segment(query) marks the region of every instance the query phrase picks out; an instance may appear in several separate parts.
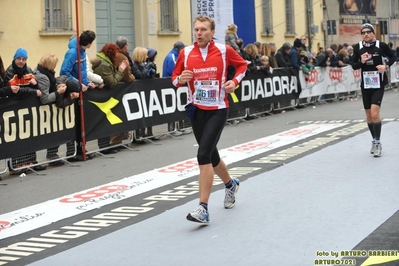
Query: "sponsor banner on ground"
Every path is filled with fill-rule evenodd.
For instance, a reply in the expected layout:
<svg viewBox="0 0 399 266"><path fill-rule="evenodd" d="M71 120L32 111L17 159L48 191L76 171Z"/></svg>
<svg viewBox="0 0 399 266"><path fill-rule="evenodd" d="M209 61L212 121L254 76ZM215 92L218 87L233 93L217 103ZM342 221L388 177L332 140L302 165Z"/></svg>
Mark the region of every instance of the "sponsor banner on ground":
<svg viewBox="0 0 399 266"><path fill-rule="evenodd" d="M51 200L25 208L4 214L0 215L0 239L3 239L36 229L69 217L83 213L160 187L198 175L199 171L196 158L190 159L134 176L127 177L123 179L83 191ZM329 123L324 124L310 124L286 131L270 136L227 148L220 151L220 153L227 165L258 155L271 150L276 149L336 128L346 125L345 123Z"/></svg>

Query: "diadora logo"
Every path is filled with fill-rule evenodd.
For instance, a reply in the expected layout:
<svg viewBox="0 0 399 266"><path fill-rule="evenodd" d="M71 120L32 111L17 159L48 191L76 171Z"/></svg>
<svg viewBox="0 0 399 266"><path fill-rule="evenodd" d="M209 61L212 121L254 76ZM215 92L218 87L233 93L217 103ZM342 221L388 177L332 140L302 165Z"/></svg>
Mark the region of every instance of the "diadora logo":
<svg viewBox="0 0 399 266"><path fill-rule="evenodd" d="M262 98L266 98L283 95L287 94L298 93L297 78L294 76L273 76L275 77L263 78L261 79L243 80L241 84L241 101L247 101L254 100Z"/></svg>
<svg viewBox="0 0 399 266"><path fill-rule="evenodd" d="M116 99L112 97L109 100L103 103L91 101L90 102L97 106L106 116L107 119L111 125L119 124L123 122L122 119L121 119L113 113L111 109L118 105L119 101Z"/></svg>

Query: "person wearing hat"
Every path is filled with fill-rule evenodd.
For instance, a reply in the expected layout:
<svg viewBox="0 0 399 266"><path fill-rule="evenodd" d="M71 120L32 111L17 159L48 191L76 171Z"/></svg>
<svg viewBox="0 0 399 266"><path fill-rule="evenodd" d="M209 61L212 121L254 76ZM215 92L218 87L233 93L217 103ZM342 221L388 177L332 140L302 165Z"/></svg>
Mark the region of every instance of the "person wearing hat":
<svg viewBox="0 0 399 266"><path fill-rule="evenodd" d="M7 68L5 78L5 83L9 86L18 86L20 89L17 94L22 95L23 91L28 95L39 97L41 97L42 93L37 87L37 82L34 75L32 70L27 64L28 54L26 49L22 48L18 48L15 53L11 65ZM28 170L27 166L30 166L37 163L36 158L36 152L30 152L32 153L25 154L12 158L10 164L10 175L18 175L24 173ZM39 171L47 169L42 165L34 165L33 170Z"/></svg>
<svg viewBox="0 0 399 266"><path fill-rule="evenodd" d="M301 65L299 53L301 51L302 43L300 39L298 38L296 38L289 54L291 63L291 67L298 70L301 70Z"/></svg>
<svg viewBox="0 0 399 266"><path fill-rule="evenodd" d="M162 77L171 77L178 57L181 50L184 49L185 45L183 42L179 41L174 43L172 50L165 56L163 63ZM168 124L168 129L167 129L170 134L175 136L187 133L191 130L187 130L179 131L177 127L175 122L171 122L169 123ZM184 124L182 120L179 122Z"/></svg>
<svg viewBox="0 0 399 266"><path fill-rule="evenodd" d="M375 157L380 157L382 152L382 146L380 140L382 123L381 125L380 108L384 93L384 88L388 81L387 71L390 66L395 63L396 57L387 44L376 39L374 27L370 23L366 23L361 26L360 32L363 40L353 46L354 49L352 67L354 70L361 69L361 91L368 127L372 137L372 147L370 152ZM389 61L385 64L382 57L389 57Z"/></svg>
<svg viewBox="0 0 399 266"><path fill-rule="evenodd" d="M179 42L174 43L172 50L168 53L164 59L163 64L163 66L162 77L171 77L176 63L177 58L180 52L185 46L182 42L178 41Z"/></svg>

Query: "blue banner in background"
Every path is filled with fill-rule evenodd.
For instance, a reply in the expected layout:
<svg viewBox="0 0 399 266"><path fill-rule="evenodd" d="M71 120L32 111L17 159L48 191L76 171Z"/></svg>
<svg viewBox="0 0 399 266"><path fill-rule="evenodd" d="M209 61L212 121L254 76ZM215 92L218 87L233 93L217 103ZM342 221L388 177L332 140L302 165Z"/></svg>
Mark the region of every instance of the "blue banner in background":
<svg viewBox="0 0 399 266"><path fill-rule="evenodd" d="M254 43L256 40L256 34L255 11L255 0L233 0L233 10L234 22L238 27L238 34L237 32L238 37L243 39L244 43L244 46L250 43Z"/></svg>

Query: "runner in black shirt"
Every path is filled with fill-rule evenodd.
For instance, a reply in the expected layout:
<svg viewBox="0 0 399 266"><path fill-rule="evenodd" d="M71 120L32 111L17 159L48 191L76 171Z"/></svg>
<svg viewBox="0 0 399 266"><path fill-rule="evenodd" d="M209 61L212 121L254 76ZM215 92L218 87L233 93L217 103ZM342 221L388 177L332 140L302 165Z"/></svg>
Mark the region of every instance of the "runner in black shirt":
<svg viewBox="0 0 399 266"><path fill-rule="evenodd" d="M352 66L354 70L361 69L361 75L362 79L361 86L361 90L366 117L369 129L373 138L371 152L376 158L381 156L382 147L380 142L381 128L380 108L384 92L384 88L388 81L387 70L396 60L395 55L386 43L376 40L374 28L371 24L366 23L361 26L361 33L363 41L353 46L354 50ZM388 57L389 61L385 64L384 57Z"/></svg>

